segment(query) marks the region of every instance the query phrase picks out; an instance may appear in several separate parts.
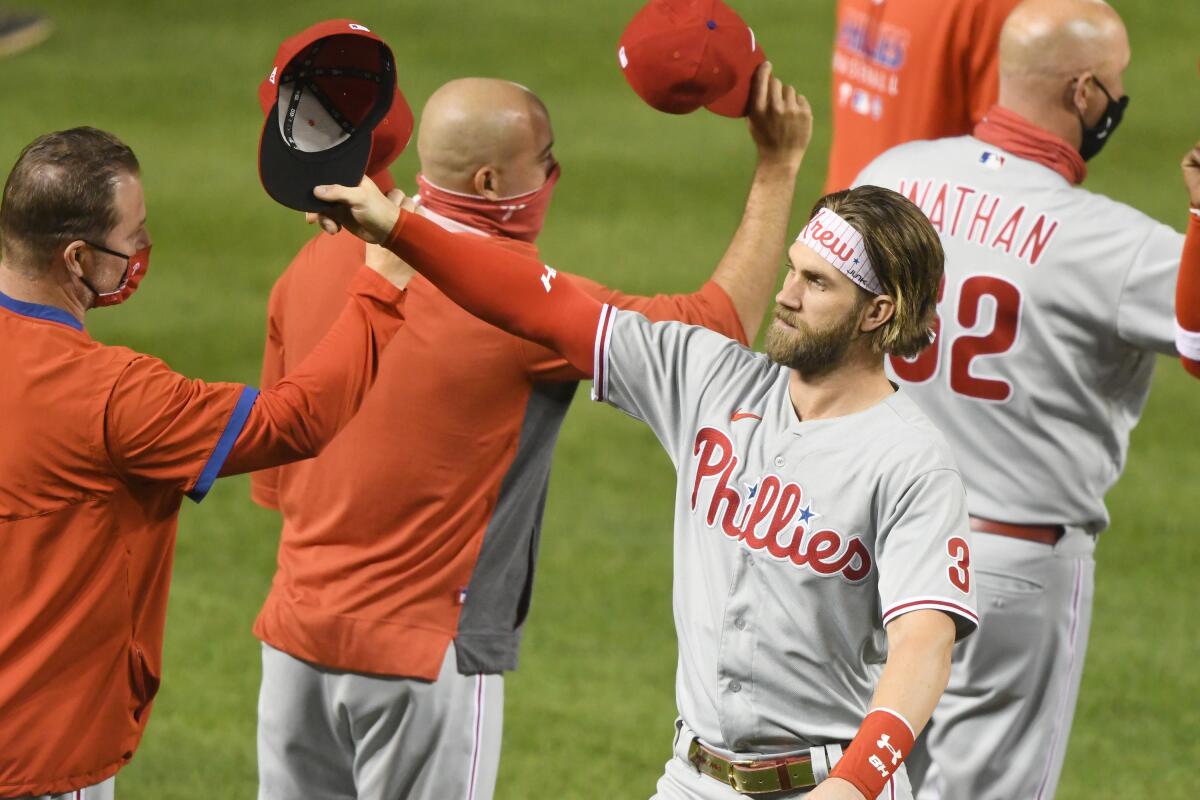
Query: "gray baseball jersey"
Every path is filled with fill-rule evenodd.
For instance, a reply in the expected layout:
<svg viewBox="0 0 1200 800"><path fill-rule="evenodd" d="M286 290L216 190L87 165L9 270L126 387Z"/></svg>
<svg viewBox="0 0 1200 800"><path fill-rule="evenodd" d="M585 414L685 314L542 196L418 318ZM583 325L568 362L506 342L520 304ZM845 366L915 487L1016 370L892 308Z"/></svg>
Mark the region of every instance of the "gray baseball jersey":
<svg viewBox="0 0 1200 800"><path fill-rule="evenodd" d="M855 181L898 190L919 205L940 233L947 258L937 343L912 362L891 358L890 369L949 440L967 483L971 514L1012 523L1079 525L1098 532L1109 522L1102 498L1124 468L1130 434L1146 401L1157 353L1174 354L1174 291L1184 236L1126 205L1073 186L1052 169L1008 154L971 136L900 145L874 160Z"/></svg>
<svg viewBox="0 0 1200 800"><path fill-rule="evenodd" d="M789 370L709 330L677 323L651 323L638 314L605 307L598 336L593 395L649 424L677 467L674 557L673 613L678 637L677 705L684 722L707 744L737 753L770 753L852 738L864 716L885 656L885 625L908 610L939 609L953 617L961 639L976 625L964 486L942 437L902 390L864 412L833 419L798 421L788 394Z"/></svg>

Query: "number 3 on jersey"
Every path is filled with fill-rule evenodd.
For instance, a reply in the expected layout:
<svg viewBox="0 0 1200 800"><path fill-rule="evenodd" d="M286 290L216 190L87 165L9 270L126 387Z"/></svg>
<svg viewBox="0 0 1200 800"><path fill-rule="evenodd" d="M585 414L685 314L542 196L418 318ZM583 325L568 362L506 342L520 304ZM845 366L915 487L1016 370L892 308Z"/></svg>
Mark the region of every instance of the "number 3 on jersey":
<svg viewBox="0 0 1200 800"><path fill-rule="evenodd" d="M1012 393L1012 385L1004 379L978 377L971 373L971 361L983 356L997 356L1007 352L1017 341L1022 298L1018 287L1000 277L989 275L974 275L962 282L957 304L957 321L962 330L970 330L978 324L985 298L989 298L994 305L994 321L990 331L978 334L959 334L949 346L949 387L958 394L982 400L1001 402L1008 400ZM936 341L911 360L889 355L890 363L897 377L906 382L923 383L936 378L941 366L941 355L944 345L941 334L942 323L939 315L933 325ZM937 297L940 306L945 290L944 278Z"/></svg>
<svg viewBox="0 0 1200 800"><path fill-rule="evenodd" d="M953 537L947 541L947 552L953 562L948 568L948 576L951 583L964 594L970 594L970 555L968 542L961 537Z"/></svg>

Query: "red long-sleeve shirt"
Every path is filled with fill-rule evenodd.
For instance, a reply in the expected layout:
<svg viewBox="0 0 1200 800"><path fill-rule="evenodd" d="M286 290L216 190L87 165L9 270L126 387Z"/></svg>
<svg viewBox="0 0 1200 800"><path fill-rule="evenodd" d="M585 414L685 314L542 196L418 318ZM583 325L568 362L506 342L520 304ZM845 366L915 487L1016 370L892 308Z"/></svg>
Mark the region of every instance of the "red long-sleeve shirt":
<svg viewBox="0 0 1200 800"><path fill-rule="evenodd" d="M515 669L521 628L528 611L550 463L557 434L579 380L591 373L556 352L499 330L463 310L420 275L408 285L407 325L387 352L377 385L358 416L320 457L253 476L254 499L283 513L277 575L253 630L260 639L292 655L327 667L361 672L435 679L450 640L454 640L459 670L467 675ZM333 311L329 300L363 259L363 243L346 233L313 238L298 254L271 294L263 383L292 369L329 325ZM587 296L660 319L677 319L706 325L742 341L746 338L731 300L714 282L689 295L627 296L581 277L558 275ZM487 237L441 217L453 234L423 219L450 241L475 247L458 266L486 287L498 259L519 258L540 266L534 246L512 239Z"/></svg>
<svg viewBox="0 0 1200 800"><path fill-rule="evenodd" d="M176 374L158 359L93 341L79 322L59 308L0 298L0 500L0 797L64 793L108 779L131 758L143 733L160 680L163 631L178 512L184 493L200 501L218 475L266 467L316 454L356 410L376 374L383 348L402 325L400 290L364 268L350 284L351 297L324 341L287 379L262 392L234 383L204 383Z"/></svg>

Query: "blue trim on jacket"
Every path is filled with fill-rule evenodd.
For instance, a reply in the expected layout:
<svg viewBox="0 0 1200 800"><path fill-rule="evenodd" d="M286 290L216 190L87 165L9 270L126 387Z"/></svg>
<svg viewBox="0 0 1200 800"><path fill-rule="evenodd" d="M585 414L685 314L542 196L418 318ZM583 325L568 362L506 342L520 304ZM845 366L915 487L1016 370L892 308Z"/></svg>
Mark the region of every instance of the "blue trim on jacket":
<svg viewBox="0 0 1200 800"><path fill-rule="evenodd" d="M235 406L228 422L194 486L187 494L188 498L199 504L206 496L219 474L246 422L259 393L257 389L245 385Z"/></svg>
<svg viewBox="0 0 1200 800"><path fill-rule="evenodd" d="M17 314L28 317L47 320L66 325L80 331L84 329L83 324L62 308L18 300L0 292L0 306Z"/></svg>

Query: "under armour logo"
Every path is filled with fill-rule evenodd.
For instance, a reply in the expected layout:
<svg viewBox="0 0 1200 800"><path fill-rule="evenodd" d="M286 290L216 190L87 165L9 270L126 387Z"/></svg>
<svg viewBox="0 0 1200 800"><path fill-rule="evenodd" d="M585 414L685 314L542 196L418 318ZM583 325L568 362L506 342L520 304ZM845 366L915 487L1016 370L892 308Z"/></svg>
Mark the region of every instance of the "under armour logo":
<svg viewBox="0 0 1200 800"><path fill-rule="evenodd" d="M546 292L549 294L552 288L551 281L557 276L557 271L548 265L544 265L546 271L540 278Z"/></svg>
<svg viewBox="0 0 1200 800"><path fill-rule="evenodd" d="M892 766L896 765L902 760L903 756L899 750L891 746L890 741L890 736L887 734L882 734L876 745L879 749L886 749L892 754Z"/></svg>

